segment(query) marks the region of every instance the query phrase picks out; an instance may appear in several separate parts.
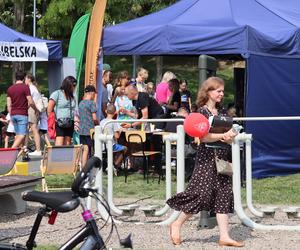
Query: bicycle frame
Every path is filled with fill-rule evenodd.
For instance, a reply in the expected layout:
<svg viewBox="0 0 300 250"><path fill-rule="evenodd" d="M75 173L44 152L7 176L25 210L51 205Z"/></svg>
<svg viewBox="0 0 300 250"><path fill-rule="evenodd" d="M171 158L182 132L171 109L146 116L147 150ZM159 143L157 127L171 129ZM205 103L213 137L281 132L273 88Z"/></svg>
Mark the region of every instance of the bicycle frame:
<svg viewBox="0 0 300 250"><path fill-rule="evenodd" d="M65 244L58 249L63 250L70 250L77 246L81 242L85 241L81 247L80 249L84 250L97 249L104 249L105 245L103 240L99 233L97 225L95 220L90 210L87 209L82 200L81 201L81 205L83 209L82 216L84 220L86 223L85 227L83 228L68 240Z"/></svg>
<svg viewBox="0 0 300 250"><path fill-rule="evenodd" d="M75 248L79 243L84 242L80 249L84 250L101 249L105 249L105 244L101 236L100 236L96 222L91 212L85 207L83 200L80 200L83 209L82 216L86 224L86 225L59 248L61 250L70 250ZM31 250L36 247L35 238L37 234L39 227L43 217L47 216L53 211L45 206L39 209L39 210L26 245L26 247L19 244L13 244L15 243L10 244L4 243L0 244L0 249L7 249L13 250L11 249L20 250Z"/></svg>
<svg viewBox="0 0 300 250"><path fill-rule="evenodd" d="M51 194L35 191L28 191L24 193L22 198L27 201L40 202L38 203L45 204L39 210L35 220L27 242L25 247L19 244L0 243L0 250L31 250L36 246L35 239L41 222L44 216L49 217L48 224L54 224L57 213L57 211L62 212L69 212L75 210L80 204L83 210L82 215L86 225L82 228L58 249L65 250L70 250L75 248L79 243L83 242L80 249L84 250L105 249L106 247L104 242L100 234L95 220L90 210L87 208L85 200L89 195L92 195L99 199L97 195L97 190L90 187L91 184L94 177L93 171L97 168L101 168L101 160L96 157L91 157L87 162L85 166L77 176L72 185L72 192ZM119 240L120 245L128 248L132 248L131 234L127 236L127 238L123 240L120 239L119 234L116 227L115 227Z"/></svg>

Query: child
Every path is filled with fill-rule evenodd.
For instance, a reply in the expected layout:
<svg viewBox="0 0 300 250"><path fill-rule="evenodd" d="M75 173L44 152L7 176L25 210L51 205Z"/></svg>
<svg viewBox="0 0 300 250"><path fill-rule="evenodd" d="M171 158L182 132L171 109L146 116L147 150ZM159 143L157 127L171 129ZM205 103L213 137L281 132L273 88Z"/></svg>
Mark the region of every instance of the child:
<svg viewBox="0 0 300 250"><path fill-rule="evenodd" d="M38 126L39 128L39 132L41 136L46 144L47 145L51 145L50 141L50 137L49 139L47 132L48 134L48 121L47 112L45 111L40 113L40 118Z"/></svg>
<svg viewBox="0 0 300 250"><path fill-rule="evenodd" d="M155 98L155 84L152 82L148 82L146 88L146 90L150 97Z"/></svg>
<svg viewBox="0 0 300 250"><path fill-rule="evenodd" d="M84 145L84 149L82 157L82 166L84 166L87 161L88 157L91 157L91 152L93 144L92 140L90 136L90 130L93 129L95 124L99 124L99 122L96 115L97 110L96 105L94 101L96 90L94 86L90 85L88 85L84 90L84 95L83 99L79 104L79 108L80 126L79 131L80 139L80 143Z"/></svg>
<svg viewBox="0 0 300 250"><path fill-rule="evenodd" d="M131 100L125 95L125 86L118 86L116 90L117 96L114 104L116 109L117 115L117 119L121 120L128 119L132 119L136 118L136 115L133 110L134 110L133 104Z"/></svg>
<svg viewBox="0 0 300 250"><path fill-rule="evenodd" d="M9 141L11 137L15 138L15 133L14 126L10 118L10 114L8 113L6 117L6 120L8 124L5 135L5 143L4 147L7 148L9 147Z"/></svg>
<svg viewBox="0 0 300 250"><path fill-rule="evenodd" d="M124 146L117 143L118 138L119 139L121 131L121 127L119 123L111 123L107 124L107 122L113 120L113 118L116 112L116 107L112 104L108 104L106 110L107 116L105 119L101 120L100 125L102 133L108 135L114 135L113 147L114 157L114 165L118 168L120 168L121 163L123 159L123 155L125 155L127 148Z"/></svg>

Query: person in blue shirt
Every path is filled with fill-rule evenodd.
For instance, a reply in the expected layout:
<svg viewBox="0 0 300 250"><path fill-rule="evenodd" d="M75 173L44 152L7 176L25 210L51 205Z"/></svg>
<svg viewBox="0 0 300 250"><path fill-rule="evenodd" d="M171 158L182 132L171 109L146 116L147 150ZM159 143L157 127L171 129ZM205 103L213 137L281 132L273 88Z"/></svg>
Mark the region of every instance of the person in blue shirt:
<svg viewBox="0 0 300 250"><path fill-rule="evenodd" d="M94 128L94 125L99 124L96 114L97 111L96 104L94 101L96 90L94 86L92 85L88 85L84 90L84 96L83 100L79 103L78 113L79 111L80 125L79 132L80 138L80 142L83 146L84 144L84 149L82 157L82 166L84 166L87 161L88 158L91 157L91 152L93 143L90 134L90 130Z"/></svg>

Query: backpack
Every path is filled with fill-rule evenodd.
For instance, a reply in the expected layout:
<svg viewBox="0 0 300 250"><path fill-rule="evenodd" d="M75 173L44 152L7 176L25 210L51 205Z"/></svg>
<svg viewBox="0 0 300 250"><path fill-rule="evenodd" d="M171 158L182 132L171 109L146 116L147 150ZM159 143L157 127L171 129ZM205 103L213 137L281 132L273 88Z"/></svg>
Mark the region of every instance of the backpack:
<svg viewBox="0 0 300 250"><path fill-rule="evenodd" d="M48 98L43 95L42 94L38 100L37 100L35 104L36 104L36 106L40 113L41 112L45 112L47 110L48 102Z"/></svg>

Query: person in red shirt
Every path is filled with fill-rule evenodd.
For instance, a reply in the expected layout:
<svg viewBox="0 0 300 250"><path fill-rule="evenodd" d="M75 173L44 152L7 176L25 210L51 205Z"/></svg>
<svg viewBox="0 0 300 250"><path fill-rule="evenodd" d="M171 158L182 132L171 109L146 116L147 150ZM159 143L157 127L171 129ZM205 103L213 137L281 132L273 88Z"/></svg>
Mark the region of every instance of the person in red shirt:
<svg viewBox="0 0 300 250"><path fill-rule="evenodd" d="M29 87L24 83L25 76L26 74L22 72L18 71L15 75L16 80L14 84L8 88L7 93L7 105L8 111L11 116L11 120L13 123L16 135L12 148L20 147L23 143L28 129L28 107L32 107L38 115L38 111L35 105L31 96Z"/></svg>

